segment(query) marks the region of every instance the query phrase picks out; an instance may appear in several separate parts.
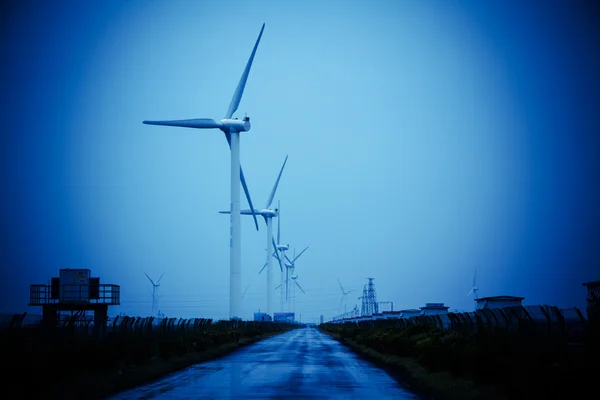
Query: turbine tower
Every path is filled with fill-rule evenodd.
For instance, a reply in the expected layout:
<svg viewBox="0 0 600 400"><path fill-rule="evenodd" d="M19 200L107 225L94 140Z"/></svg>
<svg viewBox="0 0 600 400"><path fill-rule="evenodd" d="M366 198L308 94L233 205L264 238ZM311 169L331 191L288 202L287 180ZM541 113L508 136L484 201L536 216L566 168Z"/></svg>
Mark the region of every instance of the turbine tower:
<svg viewBox="0 0 600 400"><path fill-rule="evenodd" d="M260 210L257 209L241 210L241 214L254 216L260 215L264 218L267 229L267 259L265 265L267 269L267 303L266 312L268 315L272 315L272 295L273 283L272 258L271 253L274 248L277 252L275 242L272 231L272 218L277 217L278 215L278 208L272 209L270 207L274 197L284 168L288 157L286 156L270 194L268 198L264 209ZM220 213L226 214L230 214L230 211L220 211ZM282 270L281 261L280 263L280 267Z"/></svg>
<svg viewBox="0 0 600 400"><path fill-rule="evenodd" d="M223 119L218 121L208 118L162 121L142 121L146 124L205 129L219 129L224 132L231 151L231 168L230 239L230 296L229 313L230 319L236 319L240 317L241 309L241 253L240 220L240 179L251 210L254 209L240 163L240 132L250 131L250 119L246 115L242 120L232 118L239 106L255 54L265 27L264 22L240 80L235 90L228 109ZM258 231L258 223L254 214L255 227ZM228 53L227 58L232 58Z"/></svg>
<svg viewBox="0 0 600 400"><path fill-rule="evenodd" d="M285 283L287 272L287 267L285 273L284 273L282 265L284 258L287 258L285 254L288 249L289 251L289 244L283 244L281 241L281 231L280 227L281 215L281 210L280 203L278 200L278 215L277 219L278 223L277 232L277 239L276 250L273 255L278 261L280 265L281 272L280 277L280 285L275 289L280 289L280 311L284 313L284 302L286 294L285 289Z"/></svg>
<svg viewBox="0 0 600 400"><path fill-rule="evenodd" d="M477 295L478 289L476 285L476 276L477 272L476 268L474 274L473 278L473 282L472 287L470 291L467 296L471 296L469 295L473 294L476 301L478 298L478 293Z"/></svg>
<svg viewBox="0 0 600 400"><path fill-rule="evenodd" d="M164 271L160 276L156 281L156 282L151 279L146 273L144 273L153 286L152 293L151 291L152 299L152 315L154 315L154 312L155 306L158 300L158 298L156 295L156 291L157 289L160 285L160 281L163 275L164 275Z"/></svg>
<svg viewBox="0 0 600 400"><path fill-rule="evenodd" d="M339 306L338 307L338 311L341 311L341 307L346 295L354 291L356 289L352 289L348 291L345 291L338 277L337 281L338 280L339 285L342 292L342 295ZM346 309L344 309L344 314L346 311ZM345 304L344 305L345 307Z"/></svg>

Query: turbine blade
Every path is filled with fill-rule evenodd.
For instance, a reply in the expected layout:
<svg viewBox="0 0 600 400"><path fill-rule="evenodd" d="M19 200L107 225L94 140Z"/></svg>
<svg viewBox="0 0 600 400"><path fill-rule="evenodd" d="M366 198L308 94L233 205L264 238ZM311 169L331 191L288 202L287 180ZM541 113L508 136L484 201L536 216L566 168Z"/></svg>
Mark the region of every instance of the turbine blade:
<svg viewBox="0 0 600 400"><path fill-rule="evenodd" d="M258 274L260 275L265 268L266 268L267 264L266 262L261 269Z"/></svg>
<svg viewBox="0 0 600 400"><path fill-rule="evenodd" d="M250 209L254 209L251 199L250 195L241 166L240 167L240 176L241 182L249 204ZM256 216L253 212L253 217L255 225L257 231L259 231L259 228Z"/></svg>
<svg viewBox="0 0 600 400"><path fill-rule="evenodd" d="M154 281L145 273L144 273L149 280L152 284L153 285L155 285Z"/></svg>
<svg viewBox="0 0 600 400"><path fill-rule="evenodd" d="M206 118L200 118L196 119L175 120L159 121L143 121L144 124L154 125L171 126L193 128L205 129L214 128L223 128L223 124L212 119Z"/></svg>
<svg viewBox="0 0 600 400"><path fill-rule="evenodd" d="M254 57L262 35L264 30L265 24L263 23L262 27L249 59L236 89L234 93L227 112L225 116L225 120L231 118L233 114L237 109L241 100L242 96L246 83L250 70Z"/></svg>
<svg viewBox="0 0 600 400"><path fill-rule="evenodd" d="M277 243L280 244L280 217L281 213L280 202L278 199L278 214L277 219L278 223L277 230Z"/></svg>
<svg viewBox="0 0 600 400"><path fill-rule="evenodd" d="M164 271L158 279L157 278L156 284L158 284L163 276L165 272Z"/></svg>
<svg viewBox="0 0 600 400"><path fill-rule="evenodd" d="M308 245L305 249L296 256L294 258L292 262L293 264L309 247Z"/></svg>
<svg viewBox="0 0 600 400"><path fill-rule="evenodd" d="M287 154L281 168L278 176L267 201L265 208L269 208L272 202L282 174L284 168L288 158Z"/></svg>
<svg viewBox="0 0 600 400"><path fill-rule="evenodd" d="M257 210L251 210L247 209L249 210L240 210L240 214L245 215L259 215L261 211ZM224 214L229 214L232 212L230 211L219 211L219 213Z"/></svg>
<svg viewBox="0 0 600 400"><path fill-rule="evenodd" d="M337 280L342 291L342 293L346 294L345 293L345 292L341 283L338 277Z"/></svg>
<svg viewBox="0 0 600 400"><path fill-rule="evenodd" d="M469 296L473 293L474 293L472 289L471 289L467 295L468 296Z"/></svg>
<svg viewBox="0 0 600 400"><path fill-rule="evenodd" d="M275 290L279 289L282 285L280 283L276 288L275 286Z"/></svg>
<svg viewBox="0 0 600 400"><path fill-rule="evenodd" d="M290 264L294 264L293 263L288 257L287 254L284 254L285 259L287 259L287 260Z"/></svg>
<svg viewBox="0 0 600 400"><path fill-rule="evenodd" d="M354 289L352 289L347 292L344 294L348 294L356 290Z"/></svg>
<svg viewBox="0 0 600 400"><path fill-rule="evenodd" d="M304 294L306 294L305 292L299 284L297 280L294 280L294 281L296 284Z"/></svg>

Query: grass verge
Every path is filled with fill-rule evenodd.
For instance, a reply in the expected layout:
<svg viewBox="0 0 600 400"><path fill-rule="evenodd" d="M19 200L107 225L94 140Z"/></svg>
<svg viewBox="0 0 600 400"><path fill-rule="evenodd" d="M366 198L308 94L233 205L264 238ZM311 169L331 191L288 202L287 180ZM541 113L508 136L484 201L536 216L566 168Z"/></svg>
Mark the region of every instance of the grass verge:
<svg viewBox="0 0 600 400"><path fill-rule="evenodd" d="M509 397L497 387L490 385L483 385L472 379L455 377L448 372L431 372L421 365L416 359L383 354L347 338L343 339L338 335L323 331L327 335L352 349L356 354L382 368L400 383L421 396L439 400L507 400Z"/></svg>

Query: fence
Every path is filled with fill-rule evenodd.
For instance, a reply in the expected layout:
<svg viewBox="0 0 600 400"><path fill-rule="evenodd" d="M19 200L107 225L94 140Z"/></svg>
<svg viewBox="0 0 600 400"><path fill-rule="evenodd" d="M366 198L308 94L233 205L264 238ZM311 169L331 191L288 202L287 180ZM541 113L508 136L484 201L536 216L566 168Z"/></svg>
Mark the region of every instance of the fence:
<svg viewBox="0 0 600 400"><path fill-rule="evenodd" d="M423 324L442 329L451 329L466 333L491 332L502 331L511 334L519 334L528 333L536 335L565 338L569 342L581 342L586 336L588 332L588 322L580 311L576 307L565 309L560 309L555 306L539 305L537 306L517 306L494 309L483 309L465 313L450 313L406 318L379 320L370 320L355 322L360 327L375 327L379 328L390 327L405 328L412 325Z"/></svg>
<svg viewBox="0 0 600 400"><path fill-rule="evenodd" d="M277 331L283 327L287 327L294 324L262 321L220 320L216 321L204 318L167 318L118 316L113 318L108 318L106 322L106 332L107 338L163 338L178 337L184 335L202 335L209 331L213 333L228 334L256 331L267 332ZM58 331L72 338L76 336L82 339L92 334L94 326L93 317L83 312L77 312L72 315L62 314L59 322ZM42 328L41 316L32 319L26 324L27 313L10 315L5 315L0 322L0 331L8 332L20 330L27 331L36 331Z"/></svg>

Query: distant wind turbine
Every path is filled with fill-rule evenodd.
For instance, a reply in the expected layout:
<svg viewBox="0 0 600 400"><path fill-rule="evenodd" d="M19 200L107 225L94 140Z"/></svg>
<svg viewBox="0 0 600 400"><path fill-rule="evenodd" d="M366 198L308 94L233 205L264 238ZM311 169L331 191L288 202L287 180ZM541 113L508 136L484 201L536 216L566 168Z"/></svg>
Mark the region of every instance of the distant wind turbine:
<svg viewBox="0 0 600 400"><path fill-rule="evenodd" d="M341 307L346 295L354 291L356 289L352 289L348 291L345 291L339 279L339 278L337 279L342 292L342 296L338 308L341 312ZM346 310L343 311L346 312Z"/></svg>
<svg viewBox="0 0 600 400"><path fill-rule="evenodd" d="M281 242L281 212L280 201L278 201L278 214L277 221L278 225L277 230L277 239L276 250L273 255L278 261L280 265L281 272L280 279L280 285L275 289L280 288L280 311L284 313L284 303L285 297L287 292L284 292L285 277L287 274L287 267L285 274L283 270L282 264L285 258L285 254L289 249L289 244L285 244Z"/></svg>
<svg viewBox="0 0 600 400"><path fill-rule="evenodd" d="M294 280L298 277L295 274L295 263L298 258L310 247L308 246L302 250L296 257L294 248L294 257L290 260L285 254L284 256L287 262L285 262L286 270L285 287L286 295L286 303L289 298L289 292L290 288L289 281L289 276ZM293 277L296 276L296 278ZM296 283L298 286L297 282Z"/></svg>
<svg viewBox="0 0 600 400"><path fill-rule="evenodd" d="M260 210L257 209L241 210L241 215L253 215L251 216L261 215L263 218L267 227L267 259L265 265L267 269L267 303L266 312L268 315L272 315L272 304L273 272L271 267L272 259L271 253L274 248L277 252L275 241L273 237L272 218L277 217L278 215L278 208L272 209L270 207L276 192L280 179L288 158L288 156L286 156L270 194L265 205L264 209ZM230 214L230 211L220 211L220 213L226 214Z"/></svg>
<svg viewBox="0 0 600 400"><path fill-rule="evenodd" d="M156 295L156 291L157 289L160 285L160 281L164 274L164 271L156 281L154 281L145 273L144 273L153 286L152 293L151 291L152 299L152 315L154 314L155 304L157 303L158 299Z"/></svg>
<svg viewBox="0 0 600 400"><path fill-rule="evenodd" d="M264 22L251 54L232 98L228 109L223 119L218 121L208 118L162 121L143 121L144 124L171 126L204 129L216 128L223 131L231 150L231 173L230 236L230 298L229 313L230 319L240 318L241 308L241 254L240 209L240 179L251 210L254 209L240 163L240 132L250 131L250 119L246 116L241 120L232 118L240 103L255 54L265 27ZM231 58L232 54L223 54L227 63ZM258 223L254 215L255 227L258 231Z"/></svg>
<svg viewBox="0 0 600 400"><path fill-rule="evenodd" d="M473 278L473 284L471 289L467 296L470 296L472 293L474 296L475 300L478 299L478 293L477 295L478 289L476 285L476 280L477 270L475 270Z"/></svg>

